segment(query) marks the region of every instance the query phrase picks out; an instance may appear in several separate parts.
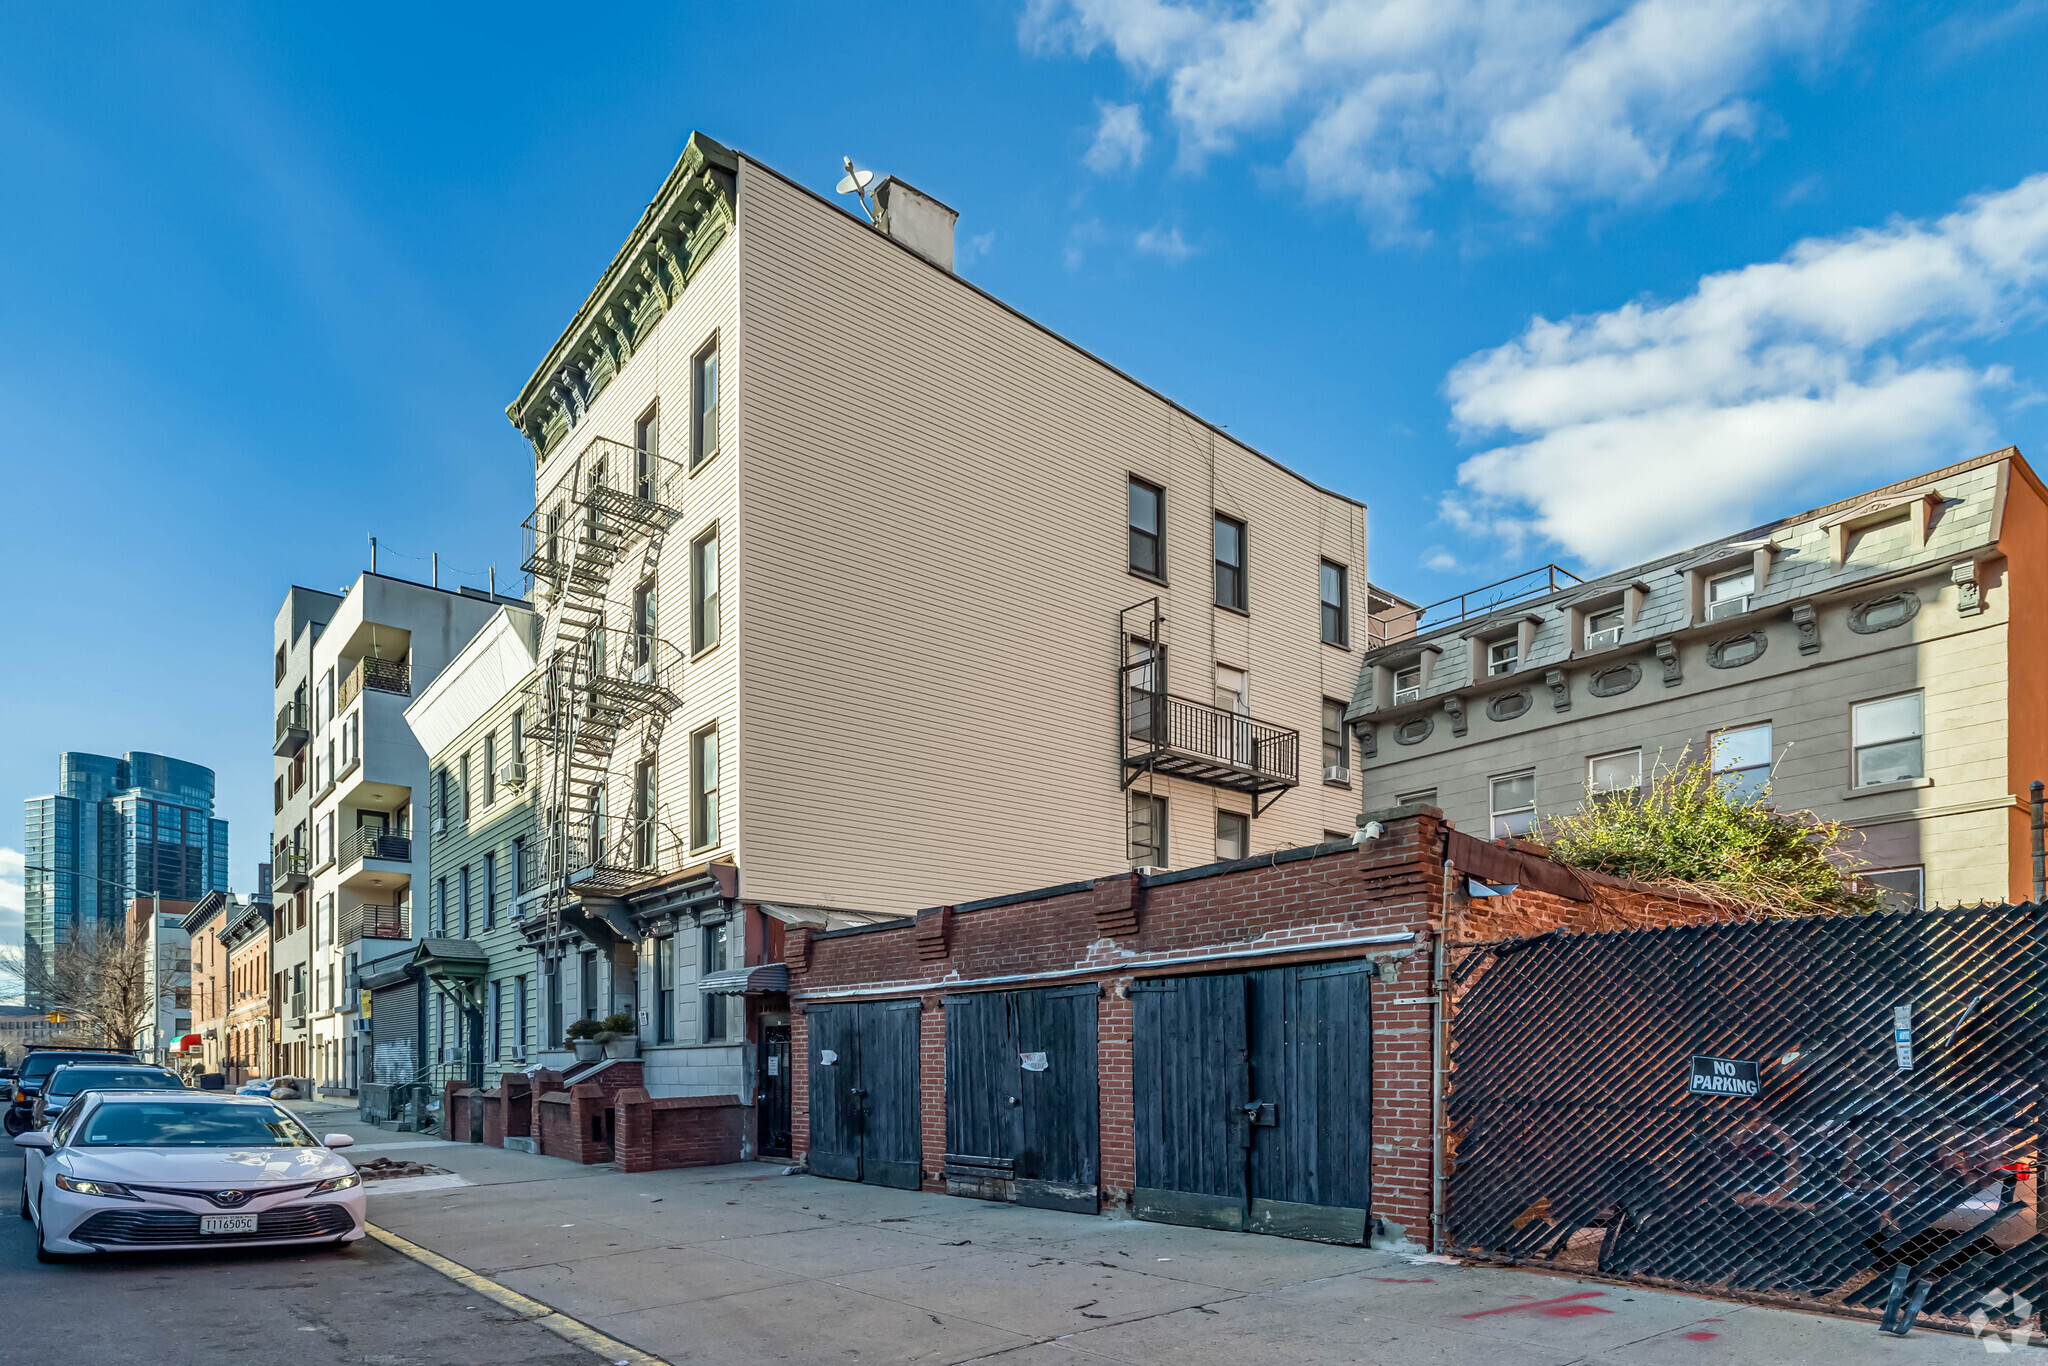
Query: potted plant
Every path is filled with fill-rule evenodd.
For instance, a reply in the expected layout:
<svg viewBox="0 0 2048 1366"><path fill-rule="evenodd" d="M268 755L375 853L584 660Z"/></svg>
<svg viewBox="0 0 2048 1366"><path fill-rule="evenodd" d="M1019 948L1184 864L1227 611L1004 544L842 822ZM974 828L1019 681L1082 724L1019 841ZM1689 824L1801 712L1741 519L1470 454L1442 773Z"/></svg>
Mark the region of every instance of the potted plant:
<svg viewBox="0 0 2048 1366"><path fill-rule="evenodd" d="M599 1022L588 1019L579 1019L570 1023L564 1033L574 1049L578 1063L590 1063L599 1061L603 1055L603 1046L599 1039L600 1027Z"/></svg>
<svg viewBox="0 0 2048 1366"><path fill-rule="evenodd" d="M623 1011L607 1016L601 1023L595 1038L602 1046L606 1057L617 1059L637 1058L638 1046L637 1025L633 1016Z"/></svg>

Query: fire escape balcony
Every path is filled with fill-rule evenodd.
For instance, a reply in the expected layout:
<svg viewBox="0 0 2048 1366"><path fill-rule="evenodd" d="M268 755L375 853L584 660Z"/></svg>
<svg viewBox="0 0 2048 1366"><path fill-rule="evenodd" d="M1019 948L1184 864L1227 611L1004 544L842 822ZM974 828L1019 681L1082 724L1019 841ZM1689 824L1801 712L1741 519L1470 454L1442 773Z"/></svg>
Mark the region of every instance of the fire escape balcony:
<svg viewBox="0 0 2048 1366"><path fill-rule="evenodd" d="M615 897L659 875L675 862L679 844L658 818L624 817L578 821L572 828L562 864L570 887L576 893Z"/></svg>
<svg viewBox="0 0 2048 1366"><path fill-rule="evenodd" d="M1132 689L1127 691L1124 711L1123 764L1126 787L1148 771L1250 794L1255 812L1298 784L1299 731L1256 720L1234 711L1161 692Z"/></svg>
<svg viewBox="0 0 2048 1366"><path fill-rule="evenodd" d="M574 725L579 751L601 755L608 752L612 734L625 725L651 715L665 715L680 705L679 692L685 657L679 648L649 632L594 627L581 643L559 655L554 665L541 673L527 689L536 704L526 733L543 744L561 744Z"/></svg>
<svg viewBox="0 0 2048 1366"><path fill-rule="evenodd" d="M601 437L591 441L523 523L526 555L521 568L554 587L573 579L584 589L600 588L619 552L634 537L664 530L680 516L681 492L688 474L682 466L655 453Z"/></svg>
<svg viewBox="0 0 2048 1366"><path fill-rule="evenodd" d="M305 745L309 736L307 708L302 702L295 700L288 703L276 713L275 757L287 757L295 753Z"/></svg>

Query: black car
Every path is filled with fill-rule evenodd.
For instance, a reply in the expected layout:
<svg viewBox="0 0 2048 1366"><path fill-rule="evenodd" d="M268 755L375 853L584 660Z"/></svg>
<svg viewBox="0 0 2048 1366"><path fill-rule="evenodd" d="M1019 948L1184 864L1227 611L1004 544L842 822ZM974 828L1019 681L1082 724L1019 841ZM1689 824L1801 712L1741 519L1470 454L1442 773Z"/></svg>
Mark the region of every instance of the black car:
<svg viewBox="0 0 2048 1366"><path fill-rule="evenodd" d="M31 1046L9 1091L9 1101L1 1125L9 1137L28 1132L32 1124L34 1104L45 1082L57 1067L72 1062L101 1063L139 1063L134 1054L112 1050L72 1049Z"/></svg>
<svg viewBox="0 0 2048 1366"><path fill-rule="evenodd" d="M113 1062L97 1059L91 1062L68 1062L57 1067L46 1080L33 1107L29 1126L31 1130L49 1130L79 1095L91 1091L123 1090L177 1091L189 1089L177 1073L158 1065Z"/></svg>

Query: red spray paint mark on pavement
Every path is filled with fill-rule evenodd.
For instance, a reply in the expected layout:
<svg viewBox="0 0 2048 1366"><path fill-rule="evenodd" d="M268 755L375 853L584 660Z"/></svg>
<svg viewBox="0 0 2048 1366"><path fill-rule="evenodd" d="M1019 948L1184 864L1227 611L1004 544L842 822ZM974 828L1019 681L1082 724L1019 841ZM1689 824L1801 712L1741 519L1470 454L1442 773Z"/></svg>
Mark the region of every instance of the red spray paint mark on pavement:
<svg viewBox="0 0 2048 1366"><path fill-rule="evenodd" d="M1686 1340L1698 1342L1708 1341L1717 1338L1717 1334L1711 1331L1697 1330L1684 1334Z"/></svg>
<svg viewBox="0 0 2048 1366"><path fill-rule="evenodd" d="M1384 1283L1405 1284L1422 1284L1433 1283L1433 1278L1408 1279L1380 1277L1370 1277L1365 1279Z"/></svg>
<svg viewBox="0 0 2048 1366"><path fill-rule="evenodd" d="M1613 1311L1593 1305L1575 1302L1601 1297L1605 1292L1593 1291L1523 1304L1512 1305L1467 1313L1461 1316L1466 1319L1507 1313L1532 1312L1548 1317L1567 1318L1593 1314L1607 1314Z"/></svg>

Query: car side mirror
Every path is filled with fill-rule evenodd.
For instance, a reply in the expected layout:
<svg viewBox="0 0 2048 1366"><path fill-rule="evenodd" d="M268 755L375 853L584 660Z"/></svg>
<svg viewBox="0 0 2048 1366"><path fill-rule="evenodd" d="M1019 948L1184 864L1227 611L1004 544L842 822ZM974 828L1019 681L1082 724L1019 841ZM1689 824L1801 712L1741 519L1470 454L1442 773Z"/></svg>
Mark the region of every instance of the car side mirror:
<svg viewBox="0 0 2048 1366"><path fill-rule="evenodd" d="M14 1140L15 1146L22 1149L33 1149L47 1152L53 1150L53 1144L49 1133L45 1131L29 1131L16 1136Z"/></svg>
<svg viewBox="0 0 2048 1366"><path fill-rule="evenodd" d="M325 1147L332 1149L340 1149L352 1147L355 1141L352 1136L344 1133L333 1133L325 1136L322 1141Z"/></svg>

